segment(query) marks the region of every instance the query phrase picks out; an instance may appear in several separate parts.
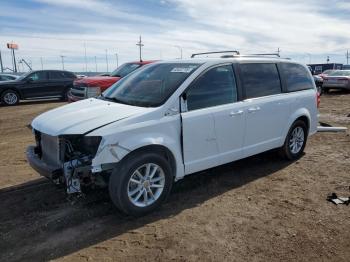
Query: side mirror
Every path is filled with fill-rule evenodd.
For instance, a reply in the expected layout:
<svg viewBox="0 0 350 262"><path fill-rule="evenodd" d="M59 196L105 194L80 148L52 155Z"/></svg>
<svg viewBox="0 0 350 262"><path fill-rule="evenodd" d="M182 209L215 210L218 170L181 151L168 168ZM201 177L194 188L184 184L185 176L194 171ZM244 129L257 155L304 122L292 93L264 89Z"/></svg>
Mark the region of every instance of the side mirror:
<svg viewBox="0 0 350 262"><path fill-rule="evenodd" d="M187 99L187 93L186 92L182 94L182 98L185 102Z"/></svg>

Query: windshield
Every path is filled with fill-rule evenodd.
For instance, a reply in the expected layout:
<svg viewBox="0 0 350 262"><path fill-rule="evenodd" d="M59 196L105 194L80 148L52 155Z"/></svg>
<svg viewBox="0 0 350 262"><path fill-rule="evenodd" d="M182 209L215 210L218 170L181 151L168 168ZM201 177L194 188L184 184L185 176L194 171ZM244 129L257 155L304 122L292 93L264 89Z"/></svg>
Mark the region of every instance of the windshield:
<svg viewBox="0 0 350 262"><path fill-rule="evenodd" d="M125 64L124 64L119 67L111 73L111 76L116 77L124 77L138 68L142 66L141 64L137 63L127 63Z"/></svg>
<svg viewBox="0 0 350 262"><path fill-rule="evenodd" d="M18 78L16 79L21 80L22 80L28 76L28 75L32 73L32 71L30 71L28 72L23 74Z"/></svg>
<svg viewBox="0 0 350 262"><path fill-rule="evenodd" d="M184 82L186 78L198 68L202 64L194 63L161 63L157 64L151 64L124 78L113 85L102 94L107 99L113 100L117 102L136 106L149 107L155 107L163 104L180 85Z"/></svg>
<svg viewBox="0 0 350 262"><path fill-rule="evenodd" d="M336 71L331 72L327 75L330 76L350 76L350 71L348 70L338 70Z"/></svg>

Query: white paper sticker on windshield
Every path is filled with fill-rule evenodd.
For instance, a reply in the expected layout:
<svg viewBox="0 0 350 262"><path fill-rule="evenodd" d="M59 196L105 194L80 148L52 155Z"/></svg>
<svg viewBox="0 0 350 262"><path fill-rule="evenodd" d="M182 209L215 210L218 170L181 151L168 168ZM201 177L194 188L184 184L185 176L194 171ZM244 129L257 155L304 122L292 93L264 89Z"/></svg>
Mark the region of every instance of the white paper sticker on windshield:
<svg viewBox="0 0 350 262"><path fill-rule="evenodd" d="M195 68L191 67L177 67L175 68L174 68L170 71L173 73L189 73Z"/></svg>

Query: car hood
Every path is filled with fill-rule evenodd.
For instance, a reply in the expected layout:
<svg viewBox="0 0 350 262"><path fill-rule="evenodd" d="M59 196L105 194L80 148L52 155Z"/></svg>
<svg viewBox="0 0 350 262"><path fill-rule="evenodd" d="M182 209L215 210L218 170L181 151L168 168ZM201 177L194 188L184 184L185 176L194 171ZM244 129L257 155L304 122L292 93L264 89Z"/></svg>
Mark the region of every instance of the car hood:
<svg viewBox="0 0 350 262"><path fill-rule="evenodd" d="M81 78L74 81L75 84L85 84L89 86L98 86L102 88L106 88L110 86L121 79L120 77L99 76L98 76L94 76L96 77L91 77Z"/></svg>
<svg viewBox="0 0 350 262"><path fill-rule="evenodd" d="M72 134L70 135L79 134L85 134L98 128L123 119L139 114L147 112L150 108L137 107L91 98L57 108L44 113L35 118L32 123L32 127L36 130L49 135L54 136Z"/></svg>
<svg viewBox="0 0 350 262"><path fill-rule="evenodd" d="M6 81L0 81L0 86L4 85L5 86L18 84L20 81L18 80L10 80Z"/></svg>

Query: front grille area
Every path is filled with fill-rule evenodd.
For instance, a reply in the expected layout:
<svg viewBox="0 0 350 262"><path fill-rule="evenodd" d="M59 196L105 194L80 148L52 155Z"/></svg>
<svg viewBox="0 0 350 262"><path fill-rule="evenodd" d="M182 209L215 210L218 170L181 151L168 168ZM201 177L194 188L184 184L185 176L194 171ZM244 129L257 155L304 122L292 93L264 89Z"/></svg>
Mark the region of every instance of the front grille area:
<svg viewBox="0 0 350 262"><path fill-rule="evenodd" d="M71 89L71 94L74 96L78 97L85 98L86 94L86 88L84 87L74 87L72 88Z"/></svg>
<svg viewBox="0 0 350 262"><path fill-rule="evenodd" d="M60 155L59 145L59 141L58 137L52 136L46 135L48 134L41 133L41 139L40 143L42 155L42 160L46 163L52 166L56 166L58 168L62 167L61 166Z"/></svg>

